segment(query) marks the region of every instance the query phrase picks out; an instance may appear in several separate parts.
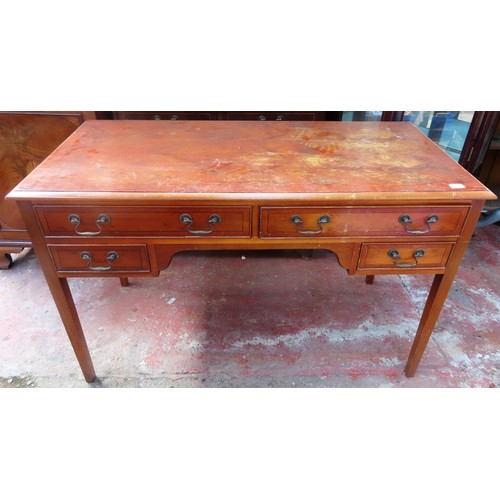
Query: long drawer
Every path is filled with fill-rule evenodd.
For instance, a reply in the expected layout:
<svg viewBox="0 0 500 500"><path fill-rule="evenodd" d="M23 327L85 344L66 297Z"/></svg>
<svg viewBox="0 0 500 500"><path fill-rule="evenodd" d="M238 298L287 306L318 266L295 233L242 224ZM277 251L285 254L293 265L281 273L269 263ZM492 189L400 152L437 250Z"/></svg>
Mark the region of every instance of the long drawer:
<svg viewBox="0 0 500 500"><path fill-rule="evenodd" d="M56 268L58 271L69 272L80 271L85 272L110 274L117 273L137 273L150 271L150 265L147 250L145 245L47 245Z"/></svg>
<svg viewBox="0 0 500 500"><path fill-rule="evenodd" d="M260 217L260 235L264 238L330 237L353 236L409 236L413 237L422 235L433 236L459 236L469 209L467 206L408 206L386 207L299 207L262 207Z"/></svg>
<svg viewBox="0 0 500 500"><path fill-rule="evenodd" d="M420 269L431 268L434 270L444 270L455 243L414 243L367 243L362 245L357 270L381 270L392 269L406 271L413 269Z"/></svg>
<svg viewBox="0 0 500 500"><path fill-rule="evenodd" d="M250 207L226 206L136 207L103 206L99 207L79 206L49 206L39 205L34 208L45 236L148 236L179 237L250 237Z"/></svg>

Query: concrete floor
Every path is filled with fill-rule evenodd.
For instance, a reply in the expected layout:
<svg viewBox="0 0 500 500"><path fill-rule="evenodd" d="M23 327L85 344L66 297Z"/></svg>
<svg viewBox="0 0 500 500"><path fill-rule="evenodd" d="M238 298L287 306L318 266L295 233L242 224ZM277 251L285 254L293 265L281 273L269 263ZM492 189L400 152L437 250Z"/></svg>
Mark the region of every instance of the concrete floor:
<svg viewBox="0 0 500 500"><path fill-rule="evenodd" d="M333 254L317 250L312 261L303 260L298 252L195 252L178 254L158 279L132 279L129 288L120 287L118 279L69 279L99 379L91 387L500 387L500 226L494 225L477 229L415 378L408 379L402 373L432 276L379 276L371 286L364 284L364 276L350 277L339 267ZM33 252L23 251L10 270L0 272L0 387L88 387L83 378Z"/></svg>

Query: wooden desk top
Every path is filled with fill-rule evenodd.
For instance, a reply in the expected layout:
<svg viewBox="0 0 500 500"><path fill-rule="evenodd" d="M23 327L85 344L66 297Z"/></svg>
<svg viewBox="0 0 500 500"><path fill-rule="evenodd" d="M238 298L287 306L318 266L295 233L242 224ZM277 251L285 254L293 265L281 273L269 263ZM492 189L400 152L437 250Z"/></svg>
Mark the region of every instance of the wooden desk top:
<svg viewBox="0 0 500 500"><path fill-rule="evenodd" d="M9 196L16 199L61 199L80 198L117 200L164 199L254 199L363 200L433 200L496 199L493 194L409 122L329 122L141 121L91 121L86 122L22 182Z"/></svg>

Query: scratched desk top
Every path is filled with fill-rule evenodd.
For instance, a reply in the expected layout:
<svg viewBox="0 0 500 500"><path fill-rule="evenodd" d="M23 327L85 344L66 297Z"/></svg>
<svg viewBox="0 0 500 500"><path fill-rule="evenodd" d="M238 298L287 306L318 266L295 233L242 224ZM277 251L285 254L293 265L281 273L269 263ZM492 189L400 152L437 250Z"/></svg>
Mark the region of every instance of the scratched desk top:
<svg viewBox="0 0 500 500"><path fill-rule="evenodd" d="M495 199L494 195L414 126L406 122L318 122L186 121L91 121L86 122L28 176L17 187L9 196L16 199L29 198L74 198L77 192L79 198L140 199L145 196L156 199L266 199L281 198L317 200L370 200L434 199L438 200L469 199Z"/></svg>

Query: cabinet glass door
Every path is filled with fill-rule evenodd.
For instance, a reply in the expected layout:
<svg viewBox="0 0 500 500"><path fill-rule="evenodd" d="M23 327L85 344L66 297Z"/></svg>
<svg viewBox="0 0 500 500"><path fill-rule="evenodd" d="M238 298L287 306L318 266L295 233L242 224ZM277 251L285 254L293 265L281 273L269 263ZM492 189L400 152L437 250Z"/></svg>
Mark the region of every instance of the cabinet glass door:
<svg viewBox="0 0 500 500"><path fill-rule="evenodd" d="M473 111L404 111L403 120L412 122L425 134L454 159L458 162L469 130L474 113Z"/></svg>
<svg viewBox="0 0 500 500"><path fill-rule="evenodd" d="M343 111L342 114L341 121L381 121L382 117L382 111Z"/></svg>

